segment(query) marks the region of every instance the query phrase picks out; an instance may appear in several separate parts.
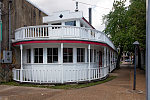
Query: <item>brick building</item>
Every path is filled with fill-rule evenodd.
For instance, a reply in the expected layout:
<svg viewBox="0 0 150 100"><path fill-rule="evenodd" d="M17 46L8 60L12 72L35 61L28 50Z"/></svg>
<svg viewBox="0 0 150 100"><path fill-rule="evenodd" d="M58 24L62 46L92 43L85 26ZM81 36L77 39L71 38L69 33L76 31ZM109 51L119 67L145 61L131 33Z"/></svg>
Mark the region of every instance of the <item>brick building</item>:
<svg viewBox="0 0 150 100"><path fill-rule="evenodd" d="M36 25L42 25L43 23L43 16L47 16L47 14L43 11L40 9L35 5L28 0L12 0L12 1L10 9L12 10L10 10L11 18L11 39L14 39L15 34L15 30L21 27L31 26ZM8 50L9 42L9 1L11 1L11 0L1 0L2 4L1 11L2 9L2 47L2 51L4 50ZM12 49L13 51L13 48Z"/></svg>

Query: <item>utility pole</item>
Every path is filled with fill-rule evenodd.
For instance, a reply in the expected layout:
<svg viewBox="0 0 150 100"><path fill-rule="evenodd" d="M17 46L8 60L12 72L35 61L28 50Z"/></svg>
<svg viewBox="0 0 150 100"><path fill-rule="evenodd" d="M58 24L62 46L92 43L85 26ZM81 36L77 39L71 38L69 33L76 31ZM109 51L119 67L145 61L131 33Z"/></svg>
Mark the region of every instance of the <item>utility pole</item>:
<svg viewBox="0 0 150 100"><path fill-rule="evenodd" d="M146 19L147 17L146 23L146 27L147 25L146 30L146 87L147 91L146 92L146 96L147 100L150 100L150 1L148 0L147 0L146 5L147 3L147 12L146 16L147 14Z"/></svg>
<svg viewBox="0 0 150 100"><path fill-rule="evenodd" d="M12 0L9 0L9 51L11 51L11 8Z"/></svg>

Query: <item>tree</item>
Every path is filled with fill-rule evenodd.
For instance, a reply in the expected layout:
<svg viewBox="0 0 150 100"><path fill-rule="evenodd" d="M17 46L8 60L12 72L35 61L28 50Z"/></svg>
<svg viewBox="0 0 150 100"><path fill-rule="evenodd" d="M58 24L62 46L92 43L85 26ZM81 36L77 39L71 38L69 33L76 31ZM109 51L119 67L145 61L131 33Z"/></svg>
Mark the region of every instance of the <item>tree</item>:
<svg viewBox="0 0 150 100"><path fill-rule="evenodd" d="M131 52L134 50L133 43L136 40L140 42L140 49L141 47L144 51L145 50L146 38L146 0L130 0L131 5L130 3L129 7L125 7L125 0L122 0L118 1L114 1L113 6L113 10L107 15L106 15L103 17L106 27L104 31L107 35L109 35L111 39L114 43L116 47L120 47L120 52L118 56L118 58L117 65L119 66L121 56L123 51L127 51Z"/></svg>
<svg viewBox="0 0 150 100"><path fill-rule="evenodd" d="M114 1L113 6L113 10L107 15L106 15L103 17L106 27L104 31L107 35L109 35L111 39L115 45L115 46L120 48L120 51L118 55L117 65L119 68L120 63L120 59L122 55L122 53L123 51L128 49L132 49L131 43L132 45L133 41L133 35L128 32L128 26L127 11L127 7L125 7L125 0L121 0L123 1Z"/></svg>
<svg viewBox="0 0 150 100"><path fill-rule="evenodd" d="M129 4L127 15L128 13L128 19L129 23L128 30L134 35L134 39L139 41L140 45L140 48L145 49L146 47L145 43L146 45L146 0L130 0L131 4L130 6Z"/></svg>
<svg viewBox="0 0 150 100"><path fill-rule="evenodd" d="M146 43L146 0L130 0L131 4L128 8L128 19L130 23L129 22L129 27L128 29L133 32L132 33L134 36L135 40L138 40L140 44L140 49L138 51L138 58L139 56L138 63L140 69L141 67L141 49L142 51L145 55Z"/></svg>

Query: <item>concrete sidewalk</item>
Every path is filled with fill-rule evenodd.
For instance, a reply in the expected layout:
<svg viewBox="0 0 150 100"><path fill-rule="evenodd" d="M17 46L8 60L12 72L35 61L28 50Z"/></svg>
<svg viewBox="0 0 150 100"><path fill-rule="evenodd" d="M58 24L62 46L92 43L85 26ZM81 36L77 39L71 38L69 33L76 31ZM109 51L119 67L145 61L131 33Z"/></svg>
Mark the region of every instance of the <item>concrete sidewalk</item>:
<svg viewBox="0 0 150 100"><path fill-rule="evenodd" d="M144 71L137 69L137 87L136 85L137 90L136 91L132 91L133 87L133 65L123 64L125 65L121 65L121 69L117 70L110 74L112 75L116 75L117 77L117 78L113 80L103 84L101 84L94 86L89 87L80 89L64 90L56 90L50 89L36 88L22 87L6 86L0 85L0 100L145 100L146 98L145 90L146 90L145 80L145 76Z"/></svg>

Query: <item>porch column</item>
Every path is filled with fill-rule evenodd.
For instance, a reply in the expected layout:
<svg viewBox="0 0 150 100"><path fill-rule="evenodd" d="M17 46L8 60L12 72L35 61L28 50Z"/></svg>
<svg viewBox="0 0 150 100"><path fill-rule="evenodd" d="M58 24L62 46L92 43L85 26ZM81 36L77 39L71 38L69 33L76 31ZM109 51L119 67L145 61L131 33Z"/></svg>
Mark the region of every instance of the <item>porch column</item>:
<svg viewBox="0 0 150 100"><path fill-rule="evenodd" d="M110 51L110 73L111 71L111 49Z"/></svg>
<svg viewBox="0 0 150 100"><path fill-rule="evenodd" d="M61 81L63 85L64 80L63 82L64 78L63 80L63 72L64 74L63 70L64 72L63 67L63 43L61 43L61 58L60 56L61 60L60 61L62 69L62 80Z"/></svg>
<svg viewBox="0 0 150 100"><path fill-rule="evenodd" d="M31 62L32 66L34 62L34 50L35 49L31 48ZM33 69L33 68L32 67L32 69Z"/></svg>
<svg viewBox="0 0 150 100"><path fill-rule="evenodd" d="M107 68L109 65L109 52L107 47Z"/></svg>
<svg viewBox="0 0 150 100"><path fill-rule="evenodd" d="M93 49L93 55L92 53L93 57L93 61L92 62L94 63L94 47ZM93 64L93 65L94 65L95 64Z"/></svg>
<svg viewBox="0 0 150 100"><path fill-rule="evenodd" d="M89 63L88 67L89 75L89 82L90 80L90 51L91 45L89 43L88 47L88 51L89 59L88 57L89 61L88 59Z"/></svg>
<svg viewBox="0 0 150 100"><path fill-rule="evenodd" d="M104 47L104 67L108 66L106 64L106 47Z"/></svg>
<svg viewBox="0 0 150 100"><path fill-rule="evenodd" d="M21 61L20 65L21 63L20 75L20 80L22 83L23 79L22 73L23 75L22 71L23 69L23 65L22 61L23 63L22 58L23 58L22 55L23 49L23 45L21 43L20 47L21 55Z"/></svg>

